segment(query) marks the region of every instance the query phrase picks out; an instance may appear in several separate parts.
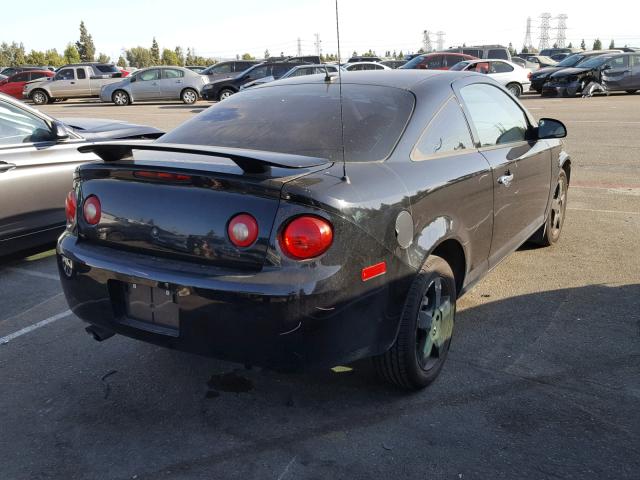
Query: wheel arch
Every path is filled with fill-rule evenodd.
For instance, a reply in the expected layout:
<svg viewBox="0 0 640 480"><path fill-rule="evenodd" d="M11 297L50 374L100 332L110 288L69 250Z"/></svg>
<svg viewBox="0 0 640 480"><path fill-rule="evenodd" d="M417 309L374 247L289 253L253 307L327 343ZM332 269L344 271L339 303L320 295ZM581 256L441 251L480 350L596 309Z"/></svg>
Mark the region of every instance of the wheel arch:
<svg viewBox="0 0 640 480"><path fill-rule="evenodd" d="M449 265L454 275L456 287L456 291L458 295L462 291L466 274L466 257L464 249L461 243L456 238L448 238L440 243L431 251L431 255L435 255L444 259Z"/></svg>
<svg viewBox="0 0 640 480"><path fill-rule="evenodd" d="M200 92L195 88L191 86L185 86L180 92L180 98L182 98L182 96L186 90L191 90L195 92L197 97L197 98L201 98Z"/></svg>

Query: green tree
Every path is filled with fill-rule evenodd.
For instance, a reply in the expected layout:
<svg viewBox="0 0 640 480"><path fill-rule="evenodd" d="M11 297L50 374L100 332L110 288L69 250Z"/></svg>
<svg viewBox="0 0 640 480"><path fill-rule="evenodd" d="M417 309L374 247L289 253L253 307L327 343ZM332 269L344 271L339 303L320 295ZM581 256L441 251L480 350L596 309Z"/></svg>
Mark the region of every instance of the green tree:
<svg viewBox="0 0 640 480"><path fill-rule="evenodd" d="M152 65L153 63L151 55L150 50L144 47L138 46L130 49L125 52L127 60L130 66L137 68L144 68Z"/></svg>
<svg viewBox="0 0 640 480"><path fill-rule="evenodd" d="M58 53L56 49L50 49L45 52L46 65L50 65L55 67L59 67L64 65L65 61L64 57Z"/></svg>
<svg viewBox="0 0 640 480"><path fill-rule="evenodd" d="M403 60L404 59L404 55L402 50L400 50L400 52L398 54L397 59Z"/></svg>
<svg viewBox="0 0 640 480"><path fill-rule="evenodd" d="M98 62L103 63L111 63L111 58L105 54L104 53L100 53L97 59Z"/></svg>
<svg viewBox="0 0 640 480"><path fill-rule="evenodd" d="M596 39L593 44L593 50L601 50L602 48L602 44L600 40L601 39Z"/></svg>
<svg viewBox="0 0 640 480"><path fill-rule="evenodd" d="M582 50L586 50L586 44L584 39L582 39L580 47Z"/></svg>
<svg viewBox="0 0 640 480"><path fill-rule="evenodd" d="M25 58L27 64L36 65L44 65L47 63L46 60L46 56L44 52L32 50L31 51Z"/></svg>
<svg viewBox="0 0 640 480"><path fill-rule="evenodd" d="M529 53L528 48L526 45L523 45L523 47L521 51L521 53Z"/></svg>
<svg viewBox="0 0 640 480"><path fill-rule="evenodd" d="M69 64L81 62L81 58L77 48L73 43L69 43L64 51L64 55L63 53L65 63Z"/></svg>
<svg viewBox="0 0 640 480"><path fill-rule="evenodd" d="M85 62L89 62L94 61L95 54L96 50L93 41L92 36L89 34L83 21L81 21L80 26L80 38L75 44L76 49L79 55L81 61Z"/></svg>
<svg viewBox="0 0 640 480"><path fill-rule="evenodd" d="M516 52L513 46L512 42L509 42L508 47L508 49L511 55L514 56L515 56Z"/></svg>
<svg viewBox="0 0 640 480"><path fill-rule="evenodd" d="M558 48L558 46L557 42L553 44L552 48Z"/></svg>
<svg viewBox="0 0 640 480"><path fill-rule="evenodd" d="M122 56L120 56L117 63L118 67L122 68L126 68L127 67L127 63L125 58Z"/></svg>
<svg viewBox="0 0 640 480"><path fill-rule="evenodd" d="M162 54L161 61L163 65L179 65L180 63L178 57L174 51L167 48L164 48Z"/></svg>
<svg viewBox="0 0 640 480"><path fill-rule="evenodd" d="M573 48L572 42L570 42L568 46L568 48Z"/></svg>
<svg viewBox="0 0 640 480"><path fill-rule="evenodd" d="M155 37L153 37L152 45L150 50L151 60L153 65L159 65L160 63L160 49Z"/></svg>
<svg viewBox="0 0 640 480"><path fill-rule="evenodd" d="M175 53L178 60L178 65L184 66L185 64L185 56L183 50L180 46L176 46L174 50L174 54Z"/></svg>
<svg viewBox="0 0 640 480"><path fill-rule="evenodd" d="M25 49L23 44L14 42L10 44L3 42L0 46L0 65L7 66L17 66L22 65L26 63L25 59L26 55Z"/></svg>
<svg viewBox="0 0 640 480"><path fill-rule="evenodd" d="M187 52L185 60L185 65L194 65L194 56L190 48L187 48Z"/></svg>
<svg viewBox="0 0 640 480"><path fill-rule="evenodd" d="M358 56L357 50L356 52L355 49L352 53L352 57L354 57Z"/></svg>
<svg viewBox="0 0 640 480"><path fill-rule="evenodd" d="M270 53L268 49L265 49L264 54L264 59L267 59L271 57Z"/></svg>
<svg viewBox="0 0 640 480"><path fill-rule="evenodd" d="M255 58L248 53L245 53L241 55L242 60L254 60Z"/></svg>
<svg viewBox="0 0 640 480"><path fill-rule="evenodd" d="M609 46L609 49L615 49L615 43L613 39L612 39Z"/></svg>

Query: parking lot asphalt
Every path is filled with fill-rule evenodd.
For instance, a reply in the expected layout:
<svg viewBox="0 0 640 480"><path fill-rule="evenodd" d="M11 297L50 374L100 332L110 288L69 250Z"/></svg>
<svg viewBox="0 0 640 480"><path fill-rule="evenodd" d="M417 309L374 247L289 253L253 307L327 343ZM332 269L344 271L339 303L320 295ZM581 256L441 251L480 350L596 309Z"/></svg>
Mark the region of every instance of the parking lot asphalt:
<svg viewBox="0 0 640 480"><path fill-rule="evenodd" d="M350 371L286 375L167 350L118 336L98 344L84 332L84 324L67 312L51 250L29 257L18 256L0 261L0 443L0 479L337 479L406 478L427 479L564 478L638 478L640 469L640 128L640 95L614 95L587 99L524 98L535 117L555 117L565 122L570 133L566 143L573 162L567 218L559 245L546 250L525 246L510 256L460 301L451 351L439 380L422 392L408 395L376 382L368 361L357 362ZM91 116L129 120L169 129L208 105L203 102L187 107L176 104L137 105L123 108L100 104L67 102L41 108L55 117Z"/></svg>

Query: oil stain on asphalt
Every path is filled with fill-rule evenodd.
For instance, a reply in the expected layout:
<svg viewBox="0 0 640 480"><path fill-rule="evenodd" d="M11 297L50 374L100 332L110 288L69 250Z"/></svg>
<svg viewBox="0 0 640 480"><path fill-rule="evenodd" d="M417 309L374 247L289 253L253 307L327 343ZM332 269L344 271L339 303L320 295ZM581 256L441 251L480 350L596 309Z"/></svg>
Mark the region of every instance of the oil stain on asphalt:
<svg viewBox="0 0 640 480"><path fill-rule="evenodd" d="M253 390L254 386L252 382L247 378L239 375L233 371L228 373L218 374L213 374L207 383L209 390L204 397L209 398L217 398L220 394L220 392L241 393L245 393Z"/></svg>

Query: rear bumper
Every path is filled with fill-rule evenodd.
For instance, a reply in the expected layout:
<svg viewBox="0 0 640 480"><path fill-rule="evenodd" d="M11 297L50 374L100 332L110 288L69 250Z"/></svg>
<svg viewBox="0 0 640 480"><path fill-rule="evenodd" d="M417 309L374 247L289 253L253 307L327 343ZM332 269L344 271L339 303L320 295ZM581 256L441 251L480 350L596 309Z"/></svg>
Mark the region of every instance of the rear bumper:
<svg viewBox="0 0 640 480"><path fill-rule="evenodd" d="M326 266L315 264L314 268L299 268L295 271L271 268L256 273L244 274L206 269L198 264L190 264L117 250L77 241L77 237L65 232L58 241L58 264L62 286L71 310L82 320L133 338L175 349L242 363L261 365L284 370L304 370L331 366L384 352L394 341L398 326L400 309L405 297L393 292L406 292L406 286L383 276L370 282L365 292L355 293L359 287L342 266ZM132 283L174 291L179 313L179 329L169 332L127 317L125 309L124 285ZM62 258L73 261L72 274L65 273ZM414 278L404 271L404 281Z"/></svg>

